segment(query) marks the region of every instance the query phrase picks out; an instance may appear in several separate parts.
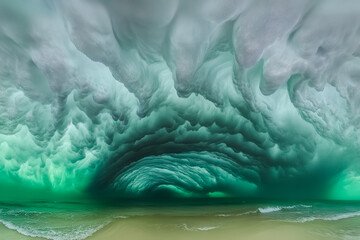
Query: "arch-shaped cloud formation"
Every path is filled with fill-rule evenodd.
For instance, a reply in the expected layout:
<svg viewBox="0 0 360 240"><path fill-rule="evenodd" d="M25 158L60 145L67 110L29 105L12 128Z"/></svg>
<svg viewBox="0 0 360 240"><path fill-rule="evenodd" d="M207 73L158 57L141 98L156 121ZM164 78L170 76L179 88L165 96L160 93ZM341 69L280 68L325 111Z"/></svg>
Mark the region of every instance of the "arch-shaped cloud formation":
<svg viewBox="0 0 360 240"><path fill-rule="evenodd" d="M335 0L317 1L215 1L140 0L104 1L30 1L5 0L0 3L0 176L2 189L23 189L30 188L71 195L89 193L120 197L175 196L196 196L350 198L360 198L358 160L360 116L360 44L360 4L355 1L340 2Z"/></svg>

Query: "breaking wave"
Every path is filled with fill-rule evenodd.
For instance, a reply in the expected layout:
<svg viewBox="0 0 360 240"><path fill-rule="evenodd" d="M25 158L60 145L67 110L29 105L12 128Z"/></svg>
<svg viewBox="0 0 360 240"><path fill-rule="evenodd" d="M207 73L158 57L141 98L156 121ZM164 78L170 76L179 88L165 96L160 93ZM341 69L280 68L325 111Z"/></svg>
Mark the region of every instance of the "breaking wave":
<svg viewBox="0 0 360 240"><path fill-rule="evenodd" d="M298 220L295 220L295 222L299 222L303 223L308 222L319 220L326 221L336 221L360 216L360 211L356 211L358 212L353 212L337 214L331 216L321 217L305 217Z"/></svg>
<svg viewBox="0 0 360 240"><path fill-rule="evenodd" d="M2 223L6 228L17 231L19 233L25 236L34 237L38 237L53 240L80 240L85 239L104 227L107 224L101 225L99 226L94 228L84 227L76 229L70 232L64 232L49 228L48 230L41 230L33 228L27 227L16 226L10 222L6 221L0 219L0 223Z"/></svg>

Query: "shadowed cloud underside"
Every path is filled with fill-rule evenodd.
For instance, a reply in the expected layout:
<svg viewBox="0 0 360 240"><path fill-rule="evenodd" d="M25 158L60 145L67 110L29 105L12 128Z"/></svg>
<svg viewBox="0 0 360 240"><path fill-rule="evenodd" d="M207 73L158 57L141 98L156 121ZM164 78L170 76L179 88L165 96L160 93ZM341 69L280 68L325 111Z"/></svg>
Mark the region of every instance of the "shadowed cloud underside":
<svg viewBox="0 0 360 240"><path fill-rule="evenodd" d="M242 197L360 199L360 170L359 161L360 137L360 4L354 0L344 2L333 0L316 1L284 0L267 1L203 0L190 1L164 0L49 1L41 0L2 0L0 5L0 190L4 198L46 198L60 195L66 198L93 197L128 198L206 197Z"/></svg>

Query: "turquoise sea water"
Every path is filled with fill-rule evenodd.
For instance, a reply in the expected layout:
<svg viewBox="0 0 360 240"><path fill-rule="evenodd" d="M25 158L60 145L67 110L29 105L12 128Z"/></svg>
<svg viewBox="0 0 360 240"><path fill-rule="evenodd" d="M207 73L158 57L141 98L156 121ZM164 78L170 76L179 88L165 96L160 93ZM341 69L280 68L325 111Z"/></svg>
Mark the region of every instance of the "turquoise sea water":
<svg viewBox="0 0 360 240"><path fill-rule="evenodd" d="M134 223L136 228L153 228L156 232L177 231L193 234L200 232L223 231L231 236L233 232L244 228L244 220L249 228L256 226L260 227L257 231L261 231L262 225L269 225L277 226L281 224L302 228L311 235L313 239L360 239L360 202L313 201L295 202L246 201L234 203L228 200L219 200L206 205L199 201L181 205L175 204L156 204L140 202L134 203L129 206L128 203L120 204L107 204L76 202L28 202L24 203L6 202L0 202L0 222L4 226L0 226L0 239L38 239L71 240L85 239L97 232L116 222L125 225L127 221Z"/></svg>

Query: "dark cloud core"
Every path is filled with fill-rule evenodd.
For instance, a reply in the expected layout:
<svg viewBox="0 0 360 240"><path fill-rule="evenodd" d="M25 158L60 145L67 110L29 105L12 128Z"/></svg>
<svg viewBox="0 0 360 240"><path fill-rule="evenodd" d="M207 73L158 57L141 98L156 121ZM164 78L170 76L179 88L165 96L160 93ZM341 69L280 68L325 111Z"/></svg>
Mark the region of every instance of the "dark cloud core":
<svg viewBox="0 0 360 240"><path fill-rule="evenodd" d="M49 1L41 0L2 0L0 5L0 190L4 197L47 197L61 195L66 198L79 197L151 198L164 197L244 197L350 199L360 199L360 174L359 161L360 137L360 4L356 1L320 1L280 0L272 1L198 0L194 1L162 0L106 0Z"/></svg>

